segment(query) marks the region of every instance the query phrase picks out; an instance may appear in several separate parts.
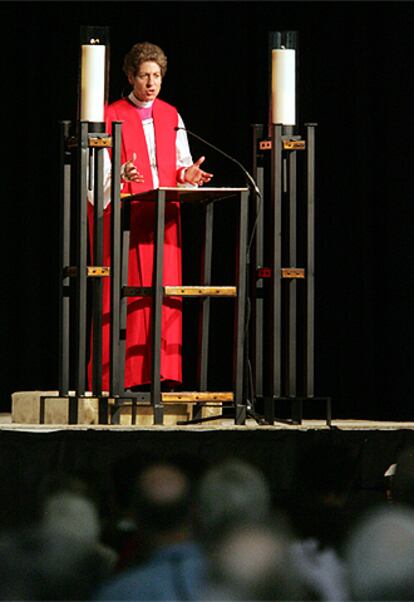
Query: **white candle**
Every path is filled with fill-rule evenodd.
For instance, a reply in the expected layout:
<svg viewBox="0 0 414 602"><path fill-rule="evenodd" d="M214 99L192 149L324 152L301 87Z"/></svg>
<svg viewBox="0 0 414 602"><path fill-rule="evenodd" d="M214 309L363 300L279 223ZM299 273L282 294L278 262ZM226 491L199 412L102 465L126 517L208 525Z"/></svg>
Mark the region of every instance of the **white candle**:
<svg viewBox="0 0 414 602"><path fill-rule="evenodd" d="M81 98L80 119L85 121L98 122L103 122L104 118L105 78L105 51L106 47L103 45L82 45L81 80Z"/></svg>
<svg viewBox="0 0 414 602"><path fill-rule="evenodd" d="M286 125L295 125L296 120L295 111L295 49L272 49L272 56L272 123L280 123Z"/></svg>

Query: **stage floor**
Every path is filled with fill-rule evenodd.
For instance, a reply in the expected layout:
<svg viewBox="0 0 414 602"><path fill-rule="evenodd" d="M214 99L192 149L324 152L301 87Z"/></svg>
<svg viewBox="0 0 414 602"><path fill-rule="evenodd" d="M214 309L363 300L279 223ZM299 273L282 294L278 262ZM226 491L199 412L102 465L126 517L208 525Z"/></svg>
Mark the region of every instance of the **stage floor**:
<svg viewBox="0 0 414 602"><path fill-rule="evenodd" d="M196 431L196 432L225 430L248 431L268 431L287 430L291 431L326 430L355 431L363 431L414 430L414 421L380 421L356 419L332 419L330 427L323 419L304 419L301 424L291 424L281 421L277 421L272 425L260 425L253 419L249 418L244 425L236 425L233 420L228 418L212 421L206 424L170 425L108 425L86 424L73 425L61 424L25 424L13 423L11 413L0 413L0 430L5 430L37 432L49 432L62 430L77 431L125 431L129 432L140 431Z"/></svg>

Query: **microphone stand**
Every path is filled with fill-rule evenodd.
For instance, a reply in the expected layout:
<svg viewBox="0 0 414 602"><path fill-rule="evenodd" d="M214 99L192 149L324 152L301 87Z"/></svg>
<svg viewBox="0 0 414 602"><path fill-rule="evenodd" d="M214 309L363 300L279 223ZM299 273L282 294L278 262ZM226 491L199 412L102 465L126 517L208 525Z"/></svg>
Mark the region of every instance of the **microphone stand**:
<svg viewBox="0 0 414 602"><path fill-rule="evenodd" d="M185 131L193 137L197 139L213 149L214 150L233 162L244 172L255 192L262 199L262 195L255 181L251 175L241 163L236 159L230 155L226 153L218 147L209 142L205 139L196 134L190 130L184 127L176 126L178 127L173 128L177 131L181 130Z"/></svg>
<svg viewBox="0 0 414 602"><path fill-rule="evenodd" d="M236 159L197 134L184 127L178 126L174 128L177 131L181 130L185 131L193 137L197 139L236 164L243 172L247 179L249 188L260 200L247 249L246 260L246 289L248 297L248 319L246 320L244 340L245 342L245 384L246 394L249 389L251 395L251 399L246 398L246 416L252 418L260 425L264 425L268 424L264 417L259 416L255 411L254 406L254 401L253 384L249 378L249 372L250 364L248 350L248 332L251 309L250 290L250 251L259 216L263 206L263 197L261 192L254 179L244 166ZM198 419L186 422L186 424L205 421L215 418L221 418L221 415L216 417L211 417Z"/></svg>

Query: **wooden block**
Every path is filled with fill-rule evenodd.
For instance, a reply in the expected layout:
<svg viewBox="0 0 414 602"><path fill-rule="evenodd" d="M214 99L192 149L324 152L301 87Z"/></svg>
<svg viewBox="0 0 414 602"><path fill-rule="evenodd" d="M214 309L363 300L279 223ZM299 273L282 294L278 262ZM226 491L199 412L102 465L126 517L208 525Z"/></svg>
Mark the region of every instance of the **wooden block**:
<svg viewBox="0 0 414 602"><path fill-rule="evenodd" d="M40 410L40 396L44 394L50 394L52 395L57 392L49 391L44 392L38 391L21 391L19 392L15 392L11 394L12 402L11 407L12 423L25 424L39 424Z"/></svg>
<svg viewBox="0 0 414 602"><path fill-rule="evenodd" d="M58 391L22 391L12 393L12 403L11 422L17 424L40 424L40 398L44 396L44 424L63 425L68 424L68 398L58 397ZM99 404L98 398L89 396L78 399L78 425L84 425L99 424L98 410ZM191 416L190 405L169 403L164 407L164 425L175 425L178 420L189 420ZM135 425L140 426L150 426L154 424L152 406L147 406L138 405ZM120 425L132 425L132 405L126 405L120 408Z"/></svg>
<svg viewBox="0 0 414 602"><path fill-rule="evenodd" d="M212 417L216 416L221 415L223 410L222 405L223 404L210 404L206 403L208 404L203 404L201 408L201 417L204 418ZM210 423L218 423L215 420ZM209 424L209 421L207 421L203 424Z"/></svg>
<svg viewBox="0 0 414 602"><path fill-rule="evenodd" d="M69 422L68 416L69 402L68 398L53 397L45 398L45 405L44 424L68 424ZM91 398L78 398L78 424L86 425L99 424L98 413L98 406L99 402L98 398L89 397Z"/></svg>
<svg viewBox="0 0 414 602"><path fill-rule="evenodd" d="M23 424L40 424L40 417L41 397L44 397L44 424L68 424L68 399L63 397L58 397L58 391L23 391L12 393L12 423ZM87 397L78 399L78 424L98 424L98 398Z"/></svg>

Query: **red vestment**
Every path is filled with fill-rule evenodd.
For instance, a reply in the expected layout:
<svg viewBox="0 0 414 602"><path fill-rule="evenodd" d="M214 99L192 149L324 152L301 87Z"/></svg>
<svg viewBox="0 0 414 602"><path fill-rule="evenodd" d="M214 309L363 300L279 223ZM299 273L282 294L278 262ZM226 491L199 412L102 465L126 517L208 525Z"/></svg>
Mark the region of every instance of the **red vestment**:
<svg viewBox="0 0 414 602"><path fill-rule="evenodd" d="M151 297L130 297L127 303L127 327L126 332L125 389L151 382ZM134 194L154 189L148 152L142 123L136 107L127 99L121 99L108 106L105 115L107 131L111 133L111 122L122 121L121 164L132 158L134 151L136 155L135 165L144 178L144 183L129 183L124 185L123 192ZM128 281L128 286L151 286L153 273L154 231L154 207L153 202L131 201L131 226ZM176 186L177 169L176 158L176 132L174 128L178 125L178 114L176 108L156 98L153 104L153 118L159 186ZM165 298L162 311L161 380L182 382L182 300L178 298ZM168 202L166 207L163 284L180 285L182 281L181 254L181 233L179 204ZM105 277L103 289L103 333L102 390L109 391L110 293L110 281ZM104 265L110 265L110 244L111 204L104 211ZM88 202L89 224L93 224L93 208ZM92 358L88 366L89 383L91 383Z"/></svg>

